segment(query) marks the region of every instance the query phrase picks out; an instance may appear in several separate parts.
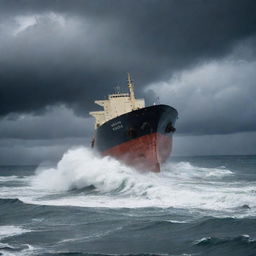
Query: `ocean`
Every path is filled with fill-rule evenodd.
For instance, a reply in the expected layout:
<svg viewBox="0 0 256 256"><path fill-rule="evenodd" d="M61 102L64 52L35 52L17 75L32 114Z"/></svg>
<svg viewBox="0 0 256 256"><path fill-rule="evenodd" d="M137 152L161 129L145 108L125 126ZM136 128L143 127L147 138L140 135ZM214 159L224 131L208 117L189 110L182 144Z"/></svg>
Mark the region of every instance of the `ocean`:
<svg viewBox="0 0 256 256"><path fill-rule="evenodd" d="M162 173L140 173L108 157L101 159L85 148L70 149L55 166L42 165L38 166L0 166L0 255L145 255L202 256L200 255L215 256L232 255L251 256L256 255L256 156L214 156L192 157L172 157L162 168Z"/></svg>

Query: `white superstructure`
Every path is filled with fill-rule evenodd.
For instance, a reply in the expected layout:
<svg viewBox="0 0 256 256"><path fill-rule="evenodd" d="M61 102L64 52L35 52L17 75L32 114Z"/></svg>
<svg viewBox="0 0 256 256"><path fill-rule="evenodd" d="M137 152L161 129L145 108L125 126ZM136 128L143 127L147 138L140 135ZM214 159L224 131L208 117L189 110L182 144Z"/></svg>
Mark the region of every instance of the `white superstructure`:
<svg viewBox="0 0 256 256"><path fill-rule="evenodd" d="M105 109L102 111L98 111L90 112L90 116L91 114L96 120L95 125L95 129L97 128L109 120L110 120L120 115L145 107L145 100L143 99L136 99L135 97L134 90L134 86L129 73L128 74L128 83L129 93L123 93L111 94L109 95L107 100L96 100L95 103L103 107Z"/></svg>

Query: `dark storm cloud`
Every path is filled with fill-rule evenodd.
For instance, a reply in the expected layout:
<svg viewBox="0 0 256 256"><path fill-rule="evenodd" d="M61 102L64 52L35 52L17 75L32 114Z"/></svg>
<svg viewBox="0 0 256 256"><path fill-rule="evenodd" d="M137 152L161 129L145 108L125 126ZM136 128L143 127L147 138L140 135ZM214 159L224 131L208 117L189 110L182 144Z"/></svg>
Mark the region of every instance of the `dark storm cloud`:
<svg viewBox="0 0 256 256"><path fill-rule="evenodd" d="M21 139L38 140L36 139L47 140L69 138L83 138L92 136L93 125L92 118L84 118L74 115L73 111L62 106L52 108L48 108L46 112L42 115L38 115L26 114L16 116L10 115L7 117L0 120L0 139Z"/></svg>
<svg viewBox="0 0 256 256"><path fill-rule="evenodd" d="M173 72L190 66L203 60L219 58L228 54L237 43L256 34L256 1L197 1L23 1L2 1L0 11L0 116L15 112L20 113L43 111L47 106L62 103L68 105L80 113L86 113L93 108L93 100L108 94L117 83L124 84L126 77L126 72L130 71L136 79L137 91L141 94L143 89L147 84L168 78Z"/></svg>
<svg viewBox="0 0 256 256"><path fill-rule="evenodd" d="M81 146L88 145L91 143L83 137L81 138L72 138L44 140L34 140L12 139L2 139L0 145L0 165L14 165L16 164L25 165L45 163L51 163L56 164L67 150Z"/></svg>
<svg viewBox="0 0 256 256"><path fill-rule="evenodd" d="M93 101L109 94L116 85L126 88L126 73L130 71L135 79L137 95L145 97L152 104L156 96L160 96L161 102L177 107L180 117L177 123L178 136L174 136L174 155L223 154L245 154L256 153L255 148L256 114L256 46L256 2L252 0L219 0L215 1L207 0L115 1L110 0L72 1L28 1L0 0L0 164L37 164L43 161L57 161L67 149L77 145L89 146L93 130L93 119L87 117L89 111L95 108Z"/></svg>

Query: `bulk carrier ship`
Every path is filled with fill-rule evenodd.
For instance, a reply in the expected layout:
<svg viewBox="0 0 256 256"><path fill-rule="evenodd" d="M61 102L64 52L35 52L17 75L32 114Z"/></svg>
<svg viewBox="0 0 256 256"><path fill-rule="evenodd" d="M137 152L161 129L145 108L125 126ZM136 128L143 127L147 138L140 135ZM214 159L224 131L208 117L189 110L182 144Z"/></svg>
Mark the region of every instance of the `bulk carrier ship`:
<svg viewBox="0 0 256 256"><path fill-rule="evenodd" d="M110 94L107 100L96 100L95 103L103 107L104 111L95 111L90 113L95 119L95 133L92 142L92 147L98 151L101 155L113 157L123 162L140 170L148 170L156 172L160 172L161 163L165 162L171 153L172 149L172 136L175 131L175 123L178 116L177 110L170 106L161 104L145 107L145 99L135 99L134 86L130 75L128 72L128 85L129 93L120 93Z"/></svg>

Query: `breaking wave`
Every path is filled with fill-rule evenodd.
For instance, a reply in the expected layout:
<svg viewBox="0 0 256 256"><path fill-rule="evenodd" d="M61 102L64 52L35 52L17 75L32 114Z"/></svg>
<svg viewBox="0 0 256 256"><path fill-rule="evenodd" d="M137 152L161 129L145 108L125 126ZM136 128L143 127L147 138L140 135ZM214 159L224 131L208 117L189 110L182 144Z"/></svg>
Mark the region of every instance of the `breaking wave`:
<svg viewBox="0 0 256 256"><path fill-rule="evenodd" d="M15 226L9 225L7 226L0 226L0 241L5 238L8 237L13 236L17 236L24 233L30 232L30 230L25 229L19 226Z"/></svg>
<svg viewBox="0 0 256 256"><path fill-rule="evenodd" d="M107 157L100 159L94 154L86 148L80 148L75 150L71 150L66 153L58 164L56 168L52 168L44 170L39 170L36 175L32 180L32 186L53 191L67 191L77 189L81 189L86 187L93 186L99 191L103 193L110 192L117 190L123 192L133 187L136 183L136 176L139 176L133 169L121 164L116 160Z"/></svg>
<svg viewBox="0 0 256 256"><path fill-rule="evenodd" d="M254 199L255 193L255 184L232 182L227 183L222 180L226 177L232 177L233 173L224 167L212 168L205 168L194 166L188 162L170 163L164 166L162 172L158 174L150 172L141 173L118 162L118 161L108 157L100 158L88 149L84 148L69 150L63 157L55 168L49 168L37 170L30 182L30 188L39 195L32 198L24 197L24 202L51 205L65 205L91 207L108 207L115 208L126 207L130 208L143 207L159 207L166 208L170 207L183 208L192 208L219 211L225 211L234 212L234 209L241 211L241 205L248 205L248 209L243 209L243 212L247 211L252 211L256 204Z"/></svg>
<svg viewBox="0 0 256 256"><path fill-rule="evenodd" d="M80 149L71 150L66 153L58 164L56 168L42 169L37 171L36 174L31 183L33 187L55 191L67 191L77 189L81 189L87 187L92 186L98 191L103 193L112 192L124 193L125 192L134 192L138 195L141 195L141 191L159 185L159 182L177 180L184 181L193 181L214 179L219 179L225 176L232 175L232 172L223 168L205 168L193 166L189 162L171 163L164 166L162 173L158 174L150 172L145 172L141 173L132 168L120 163L116 160L109 157L100 158L88 149L84 148L78 148Z"/></svg>

